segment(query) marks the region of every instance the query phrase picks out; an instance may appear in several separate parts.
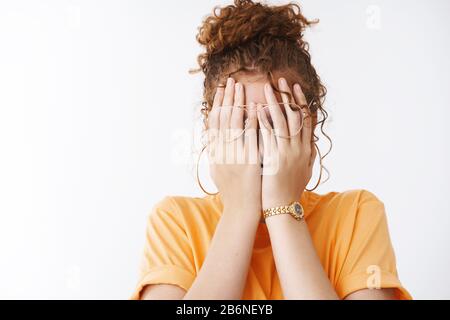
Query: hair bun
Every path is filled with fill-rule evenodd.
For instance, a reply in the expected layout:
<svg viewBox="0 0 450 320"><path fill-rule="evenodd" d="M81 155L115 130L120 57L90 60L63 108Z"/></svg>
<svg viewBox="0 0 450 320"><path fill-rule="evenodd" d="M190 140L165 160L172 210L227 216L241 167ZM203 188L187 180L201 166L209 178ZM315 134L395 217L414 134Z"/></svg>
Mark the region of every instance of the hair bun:
<svg viewBox="0 0 450 320"><path fill-rule="evenodd" d="M264 37L275 38L280 38L301 43L303 36L303 32L306 27L318 21L308 21L301 13L300 7L296 4L292 3L282 6L272 7L259 3L255 3L250 0L235 0L234 5L230 5L223 7L215 7L212 15L207 17L199 28L199 32L197 36L197 41L206 48L206 54L209 55L220 52L227 48L233 48L256 38Z"/></svg>

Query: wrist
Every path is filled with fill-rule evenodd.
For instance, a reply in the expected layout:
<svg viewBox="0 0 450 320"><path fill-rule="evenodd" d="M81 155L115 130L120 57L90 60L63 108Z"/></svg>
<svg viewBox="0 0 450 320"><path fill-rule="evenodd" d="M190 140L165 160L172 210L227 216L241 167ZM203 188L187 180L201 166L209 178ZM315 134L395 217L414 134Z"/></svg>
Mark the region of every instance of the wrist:
<svg viewBox="0 0 450 320"><path fill-rule="evenodd" d="M263 200L262 206L262 210L270 209L271 208L282 206L286 206L291 204L292 202L297 201L301 198L299 196L298 198L292 197L279 197L277 198L270 199L266 200Z"/></svg>
<svg viewBox="0 0 450 320"><path fill-rule="evenodd" d="M225 193L220 193L221 200L224 206L233 207L240 207L245 204L246 205L253 207L257 206L262 207L261 197L261 193L256 191L239 191L241 192Z"/></svg>
<svg viewBox="0 0 450 320"><path fill-rule="evenodd" d="M291 216L295 219L299 221L303 219L304 217L304 210L300 202L298 201L294 201L285 205L277 206L272 207L267 209L263 209L263 215L265 219L266 219L273 216L280 215L286 216L285 213L289 216Z"/></svg>
<svg viewBox="0 0 450 320"><path fill-rule="evenodd" d="M231 202L224 203L224 211L239 211L258 212L262 212L262 209L261 202L255 202L246 200L248 199L244 199L242 200L234 200Z"/></svg>
<svg viewBox="0 0 450 320"><path fill-rule="evenodd" d="M280 206L284 206L289 205L295 201L299 201L303 193L303 190L296 189L295 192L288 190L283 190L280 188L270 188L271 190L267 189L262 191L262 208L263 210L272 208Z"/></svg>
<svg viewBox="0 0 450 320"><path fill-rule="evenodd" d="M242 214L250 214L260 216L262 211L261 198L257 196L248 194L247 196L237 196L223 199L223 208L224 212L230 213L235 212L239 212Z"/></svg>

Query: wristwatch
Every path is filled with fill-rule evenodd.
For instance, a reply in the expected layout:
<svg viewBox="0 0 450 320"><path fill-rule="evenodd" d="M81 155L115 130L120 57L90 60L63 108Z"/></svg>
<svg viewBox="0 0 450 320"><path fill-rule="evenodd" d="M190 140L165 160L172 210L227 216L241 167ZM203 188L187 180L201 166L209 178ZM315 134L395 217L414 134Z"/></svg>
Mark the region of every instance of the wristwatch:
<svg viewBox="0 0 450 320"><path fill-rule="evenodd" d="M293 202L289 205L285 206L281 206L270 208L263 210L263 215L265 219L268 217L275 215L282 214L288 214L292 215L295 219L299 221L303 219L304 217L304 211L302 206L299 201L294 201L296 202Z"/></svg>

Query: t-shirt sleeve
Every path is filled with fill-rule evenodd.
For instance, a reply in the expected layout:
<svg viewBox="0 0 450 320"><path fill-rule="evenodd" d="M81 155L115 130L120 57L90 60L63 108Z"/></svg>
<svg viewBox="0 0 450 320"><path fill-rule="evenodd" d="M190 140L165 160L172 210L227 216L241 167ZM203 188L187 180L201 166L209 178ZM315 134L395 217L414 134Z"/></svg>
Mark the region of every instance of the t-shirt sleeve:
<svg viewBox="0 0 450 320"><path fill-rule="evenodd" d="M351 293L363 289L395 288L396 295L398 299L413 299L408 292L402 285L397 274L395 254L390 239L384 204L372 193L363 189L359 196L357 209L354 216L353 229L348 248L337 282L336 290L340 298L344 298Z"/></svg>
<svg viewBox="0 0 450 320"><path fill-rule="evenodd" d="M140 277L136 288L130 299L137 300L141 298L141 291L146 285L153 284L170 284L179 286L187 291L195 279L195 270L191 245L183 224L180 213L174 199L168 196L158 202L152 209L148 217L145 235L145 241L142 258L140 266Z"/></svg>

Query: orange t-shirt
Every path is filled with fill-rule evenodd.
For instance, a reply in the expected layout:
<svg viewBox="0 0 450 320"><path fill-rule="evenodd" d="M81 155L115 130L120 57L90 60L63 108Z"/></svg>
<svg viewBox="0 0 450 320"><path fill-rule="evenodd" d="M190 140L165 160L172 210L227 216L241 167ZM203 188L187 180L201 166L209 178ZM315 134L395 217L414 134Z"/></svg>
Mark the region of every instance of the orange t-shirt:
<svg viewBox="0 0 450 320"><path fill-rule="evenodd" d="M303 191L300 201L304 209L306 222L316 250L326 274L341 299L358 290L373 286L381 288L396 288L399 299L413 299L400 282L397 274L395 257L389 234L384 205L374 194L366 190L361 189L342 192L331 192L321 195L314 192ZM139 281L131 299L139 299L143 287L148 284L171 284L179 286L188 291L198 273L207 254L208 248L223 209L220 194L212 196L198 197L167 196L155 205L149 215ZM252 256L242 300L284 299L276 269L267 226L260 222L256 234Z"/></svg>

